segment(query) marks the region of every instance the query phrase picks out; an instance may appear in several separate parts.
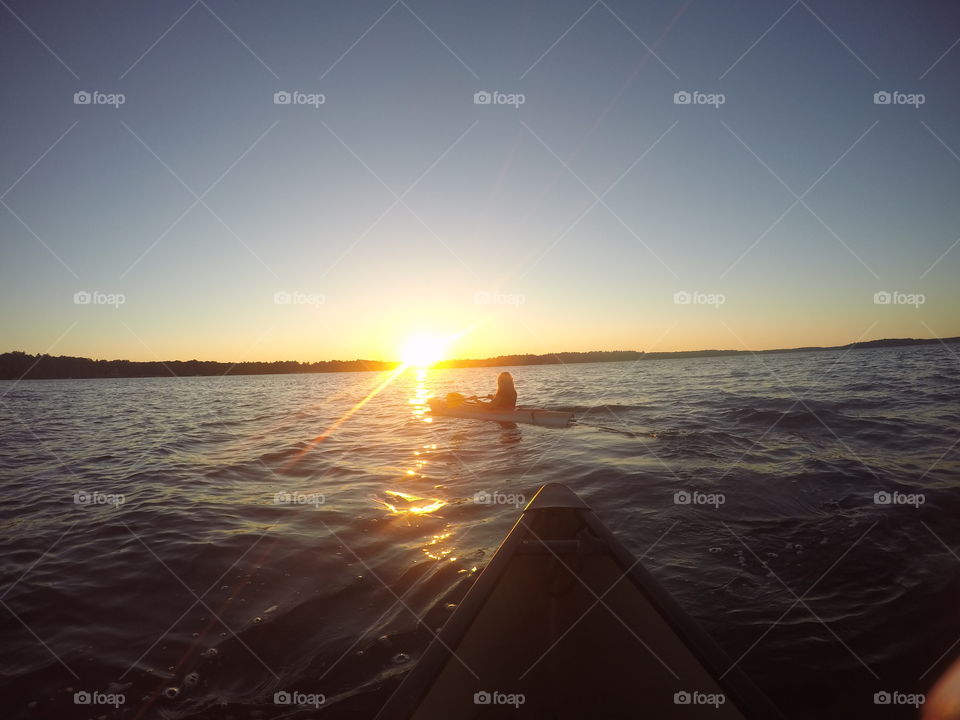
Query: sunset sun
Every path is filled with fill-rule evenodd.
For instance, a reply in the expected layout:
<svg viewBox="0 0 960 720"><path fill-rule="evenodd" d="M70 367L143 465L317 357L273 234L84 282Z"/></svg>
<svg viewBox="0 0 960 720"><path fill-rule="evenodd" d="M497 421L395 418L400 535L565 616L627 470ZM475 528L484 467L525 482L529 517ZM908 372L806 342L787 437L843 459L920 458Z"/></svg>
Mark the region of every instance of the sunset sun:
<svg viewBox="0 0 960 720"><path fill-rule="evenodd" d="M410 338L404 347L402 354L402 362L407 365L417 367L428 367L443 359L445 344L443 340L434 336L426 335L418 335Z"/></svg>

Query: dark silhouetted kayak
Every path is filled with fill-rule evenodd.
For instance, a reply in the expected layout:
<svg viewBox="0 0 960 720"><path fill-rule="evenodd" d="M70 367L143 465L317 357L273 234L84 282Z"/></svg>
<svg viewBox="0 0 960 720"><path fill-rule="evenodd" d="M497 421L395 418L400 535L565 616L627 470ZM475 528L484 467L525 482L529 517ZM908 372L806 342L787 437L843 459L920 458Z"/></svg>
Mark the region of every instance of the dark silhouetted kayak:
<svg viewBox="0 0 960 720"><path fill-rule="evenodd" d="M609 718L652 719L694 718L771 720L782 717L773 705L678 605L573 492L561 484L548 484L541 488L455 611L377 716L378 720L496 718L603 719Z"/></svg>
<svg viewBox="0 0 960 720"><path fill-rule="evenodd" d="M521 423L552 427L567 427L574 417L572 412L548 410L544 409L521 407L509 410L490 409L478 403L464 402L449 405L444 398L430 398L428 402L431 410L434 415L512 423Z"/></svg>

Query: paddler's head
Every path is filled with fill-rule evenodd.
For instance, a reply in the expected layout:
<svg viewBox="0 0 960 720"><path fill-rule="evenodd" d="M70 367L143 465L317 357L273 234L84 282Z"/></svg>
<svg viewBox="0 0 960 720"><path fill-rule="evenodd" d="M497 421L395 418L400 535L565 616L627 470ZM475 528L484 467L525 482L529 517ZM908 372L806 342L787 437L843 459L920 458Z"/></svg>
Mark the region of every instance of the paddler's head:
<svg viewBox="0 0 960 720"><path fill-rule="evenodd" d="M504 371L499 374L497 381L498 390L510 389L514 389L514 382L512 376L509 372Z"/></svg>

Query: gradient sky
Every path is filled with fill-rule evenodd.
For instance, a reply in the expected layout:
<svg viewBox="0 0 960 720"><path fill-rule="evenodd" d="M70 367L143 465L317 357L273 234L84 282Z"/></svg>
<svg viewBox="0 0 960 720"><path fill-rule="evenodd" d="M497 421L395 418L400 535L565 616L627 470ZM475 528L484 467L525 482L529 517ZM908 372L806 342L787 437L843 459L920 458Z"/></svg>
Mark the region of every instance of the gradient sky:
<svg viewBox="0 0 960 720"><path fill-rule="evenodd" d="M0 5L1 161L0 176L0 349L106 358L243 360L395 358L411 333L461 334L449 351L456 356L600 349L765 348L840 344L865 338L960 336L960 7L942 2L630 2L623 0L300 2L62 2L4 0ZM674 104L678 90L725 94L722 107ZM123 106L73 104L76 91L124 93ZM275 91L324 94L321 107L273 104ZM874 104L878 90L925 94L923 106ZM474 104L475 91L523 93L523 106ZM924 305L877 305L875 292L922 293ZM78 291L123 294L123 306L75 304ZM721 306L675 304L678 291L724 295ZM276 304L277 291L314 296L314 304Z"/></svg>

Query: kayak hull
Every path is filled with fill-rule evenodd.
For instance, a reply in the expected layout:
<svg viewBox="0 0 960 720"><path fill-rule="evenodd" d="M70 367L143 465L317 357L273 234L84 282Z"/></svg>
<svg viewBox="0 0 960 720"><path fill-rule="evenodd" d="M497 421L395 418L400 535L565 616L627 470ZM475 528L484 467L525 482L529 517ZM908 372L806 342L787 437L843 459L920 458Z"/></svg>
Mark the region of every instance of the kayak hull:
<svg viewBox="0 0 960 720"><path fill-rule="evenodd" d="M564 486L553 484L543 486L433 642L381 711L378 720L506 716L520 718L654 718L775 719L781 717L765 697L682 610L576 495Z"/></svg>
<svg viewBox="0 0 960 720"><path fill-rule="evenodd" d="M530 424L548 427L567 427L573 419L573 413L569 412L520 407L512 410L503 410L489 409L478 404L466 403L450 406L441 398L431 398L428 402L433 415L493 421L507 423L519 423Z"/></svg>

